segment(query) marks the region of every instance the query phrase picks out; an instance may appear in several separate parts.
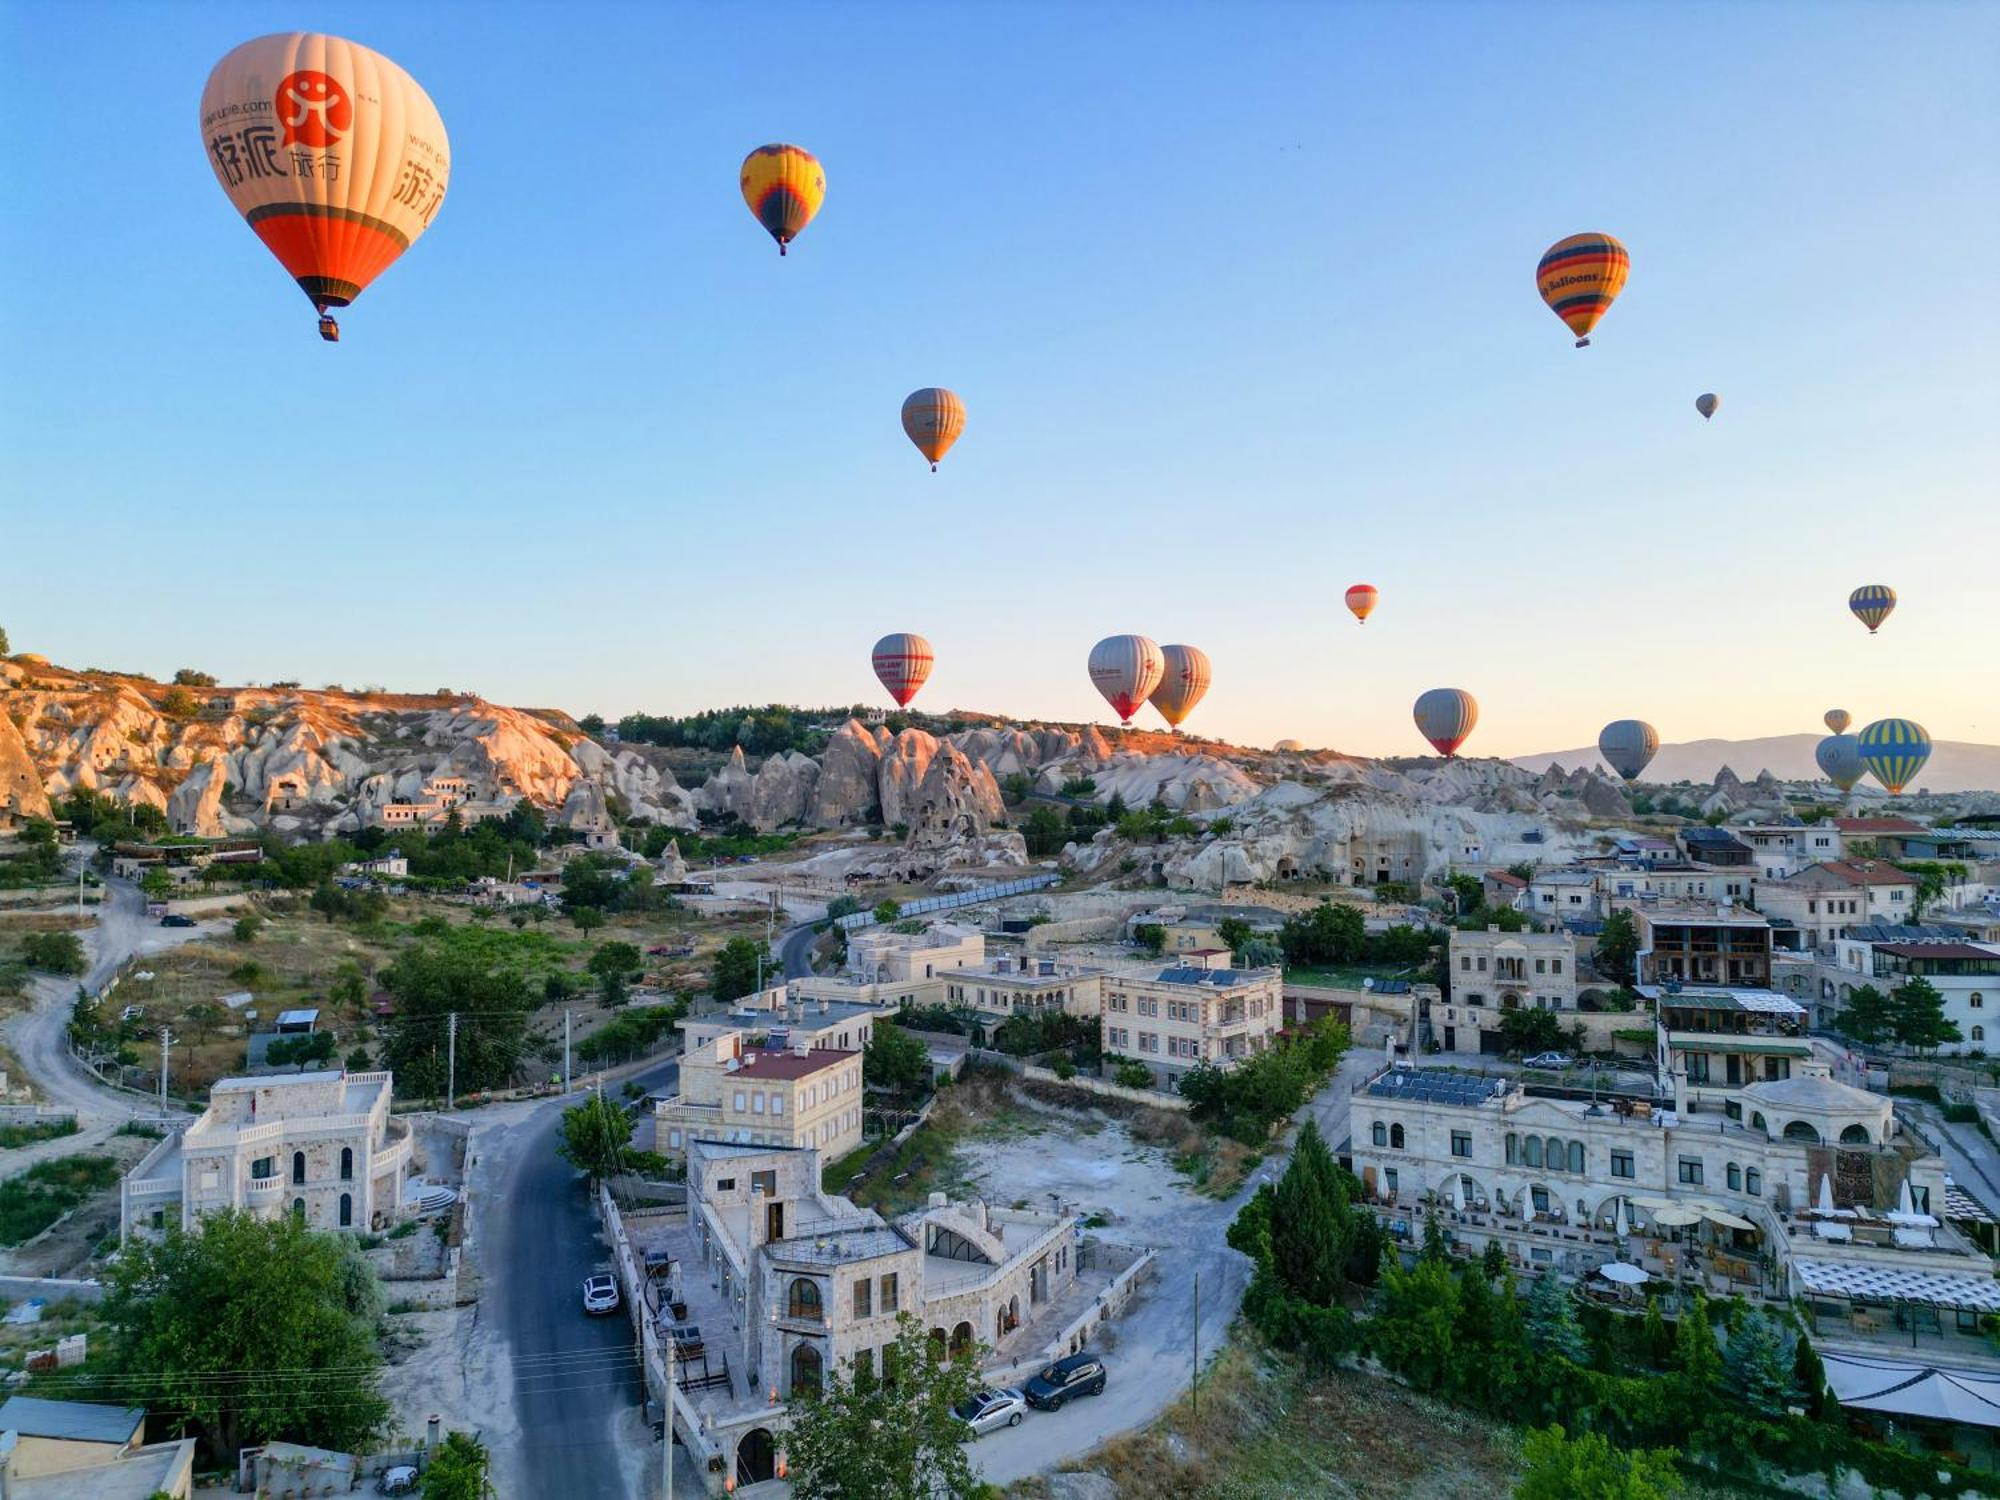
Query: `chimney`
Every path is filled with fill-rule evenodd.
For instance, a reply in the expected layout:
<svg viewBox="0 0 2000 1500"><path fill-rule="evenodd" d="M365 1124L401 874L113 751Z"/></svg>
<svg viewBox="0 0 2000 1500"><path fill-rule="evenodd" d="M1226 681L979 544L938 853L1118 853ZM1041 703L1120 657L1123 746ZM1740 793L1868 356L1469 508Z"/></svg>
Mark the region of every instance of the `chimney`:
<svg viewBox="0 0 2000 1500"><path fill-rule="evenodd" d="M427 1424L429 1448L434 1451L439 1447L440 1438L441 1416L435 1412L429 1416Z"/></svg>
<svg viewBox="0 0 2000 1500"><path fill-rule="evenodd" d="M808 1057L811 1049L808 1041L802 1038L792 1042L792 1051L795 1056L802 1058Z"/></svg>

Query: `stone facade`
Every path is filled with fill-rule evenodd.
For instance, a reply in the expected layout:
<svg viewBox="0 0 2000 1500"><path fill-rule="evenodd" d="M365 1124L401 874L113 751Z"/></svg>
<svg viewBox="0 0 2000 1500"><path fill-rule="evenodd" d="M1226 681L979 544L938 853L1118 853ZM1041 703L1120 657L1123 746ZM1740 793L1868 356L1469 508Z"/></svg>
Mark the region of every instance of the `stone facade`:
<svg viewBox="0 0 2000 1500"><path fill-rule="evenodd" d="M1268 1049L1283 1023L1282 969L1241 970L1173 965L1113 973L1104 979L1101 1036L1103 1052L1142 1062L1152 1069L1157 1083L1168 1090L1186 1073L1203 1063L1227 1069Z"/></svg>
<svg viewBox="0 0 2000 1500"><path fill-rule="evenodd" d="M655 1107L656 1150L677 1159L696 1141L722 1142L760 1146L813 1147L835 1160L861 1145L864 1104L861 1077L861 1052L814 1047L806 1039L785 1048L754 1048L748 1030L728 1029L697 1042L691 1033L681 1064L681 1093Z"/></svg>

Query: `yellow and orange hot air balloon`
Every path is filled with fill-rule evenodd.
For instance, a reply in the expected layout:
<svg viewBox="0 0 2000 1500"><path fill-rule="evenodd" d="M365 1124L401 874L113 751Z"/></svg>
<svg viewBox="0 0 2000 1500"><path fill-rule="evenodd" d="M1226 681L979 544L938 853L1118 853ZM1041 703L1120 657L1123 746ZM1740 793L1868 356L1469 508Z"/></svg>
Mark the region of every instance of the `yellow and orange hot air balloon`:
<svg viewBox="0 0 2000 1500"><path fill-rule="evenodd" d="M911 393L901 407L901 421L907 436L936 470L941 459L962 435L967 420L963 401L952 391L942 388L924 388Z"/></svg>
<svg viewBox="0 0 2000 1500"><path fill-rule="evenodd" d="M1538 290L1544 301L1576 336L1576 348L1588 346L1589 335L1625 284L1629 271L1629 256L1624 246L1612 235L1594 232L1569 236L1550 247L1539 261L1536 277Z"/></svg>
<svg viewBox="0 0 2000 1500"><path fill-rule="evenodd" d="M340 330L327 309L347 306L431 225L445 197L450 173L450 146L439 114L425 91L396 63L360 44L320 33L282 33L257 38L234 49L213 68L203 92L199 114L203 145L218 180L238 211L316 305L322 337L337 342Z"/></svg>
<svg viewBox="0 0 2000 1500"><path fill-rule="evenodd" d="M1358 583L1345 590L1345 605L1355 616L1358 622L1364 624L1378 602L1379 592L1372 584Z"/></svg>
<svg viewBox="0 0 2000 1500"><path fill-rule="evenodd" d="M741 191L752 213L777 242L781 255L819 211L825 194L824 172L818 159L798 145L770 144L758 147L745 158L741 171Z"/></svg>

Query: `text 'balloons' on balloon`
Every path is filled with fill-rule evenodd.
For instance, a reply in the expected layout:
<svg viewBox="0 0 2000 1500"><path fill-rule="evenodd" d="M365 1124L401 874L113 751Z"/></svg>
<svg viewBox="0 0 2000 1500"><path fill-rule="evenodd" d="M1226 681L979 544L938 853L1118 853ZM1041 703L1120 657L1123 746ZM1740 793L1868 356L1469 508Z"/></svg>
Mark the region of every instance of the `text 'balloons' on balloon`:
<svg viewBox="0 0 2000 1500"><path fill-rule="evenodd" d="M1635 719L1625 719L1608 723L1600 732L1598 745L1601 757L1628 783L1635 780L1655 756L1659 747L1659 736L1651 724Z"/></svg>
<svg viewBox="0 0 2000 1500"><path fill-rule="evenodd" d="M939 462L964 432L967 414L962 400L952 391L942 388L924 388L911 393L901 407L901 423L906 434L936 471Z"/></svg>
<svg viewBox="0 0 2000 1500"><path fill-rule="evenodd" d="M327 309L347 306L428 229L442 205L450 179L450 146L441 118L426 92L398 64L366 47L331 35L301 32L268 35L243 43L216 64L203 90L199 115L203 146L228 199L319 310L322 337L337 342L339 330Z"/></svg>
<svg viewBox="0 0 2000 1500"><path fill-rule="evenodd" d="M886 635L876 642L872 652L872 666L879 680L899 706L907 706L928 679L934 663L934 654L930 643L923 637L912 633L900 632Z"/></svg>
<svg viewBox="0 0 2000 1500"><path fill-rule="evenodd" d="M1413 716L1420 733L1442 756L1452 757L1473 731L1478 721L1478 704L1471 694L1461 689L1435 688L1422 693L1414 704Z"/></svg>
<svg viewBox="0 0 2000 1500"><path fill-rule="evenodd" d="M1932 742L1924 728L1913 720L1891 718L1877 721L1865 727L1857 737L1861 758L1868 771L1892 795L1898 795L1920 772L1930 757Z"/></svg>
<svg viewBox="0 0 2000 1500"><path fill-rule="evenodd" d="M1720 398L1713 393L1705 393L1697 397L1695 404L1698 411L1704 419L1710 419L1720 407Z"/></svg>
<svg viewBox="0 0 2000 1500"><path fill-rule="evenodd" d="M1823 716L1823 721L1831 733L1835 735L1843 734L1852 722L1852 715L1843 708L1831 708Z"/></svg>
<svg viewBox="0 0 2000 1500"><path fill-rule="evenodd" d="M1594 232L1569 236L1553 245L1541 256L1536 275L1537 289L1547 305L1576 334L1576 348L1588 346L1590 334L1622 289L1629 273L1629 256L1624 246L1611 234Z"/></svg>
<svg viewBox="0 0 2000 1500"><path fill-rule="evenodd" d="M776 239L781 255L818 213L825 195L825 177L820 163L810 152L791 144L768 144L751 151L742 164L740 183L744 200L760 224Z"/></svg>
<svg viewBox="0 0 2000 1500"><path fill-rule="evenodd" d="M1820 771L1844 793L1852 790L1866 771L1859 742L1854 735L1837 732L1817 742L1815 758Z"/></svg>
<svg viewBox="0 0 2000 1500"><path fill-rule="evenodd" d="M1346 589L1344 598L1346 606L1363 625L1375 608L1379 599L1379 592L1373 585L1358 583Z"/></svg>
<svg viewBox="0 0 2000 1500"><path fill-rule="evenodd" d="M1157 643L1141 635L1118 635L1101 640L1090 652L1088 660L1089 678L1124 723L1128 723L1161 682L1165 666L1164 657Z"/></svg>
<svg viewBox="0 0 2000 1500"><path fill-rule="evenodd" d="M1874 634L1896 606L1897 596L1892 588L1883 584L1867 584L1856 589L1850 594L1848 605L1851 613L1867 626L1870 634Z"/></svg>
<svg viewBox="0 0 2000 1500"><path fill-rule="evenodd" d="M1197 647L1180 644L1169 644L1162 647L1163 671L1159 682L1149 695L1149 700L1166 721L1176 730L1205 695L1211 680L1211 667L1207 655Z"/></svg>

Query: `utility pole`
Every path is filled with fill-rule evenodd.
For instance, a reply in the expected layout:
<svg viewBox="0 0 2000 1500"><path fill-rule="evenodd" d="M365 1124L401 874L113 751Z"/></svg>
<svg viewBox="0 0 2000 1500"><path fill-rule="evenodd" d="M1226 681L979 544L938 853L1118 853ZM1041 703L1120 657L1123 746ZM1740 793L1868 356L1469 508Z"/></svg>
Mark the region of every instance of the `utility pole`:
<svg viewBox="0 0 2000 1500"><path fill-rule="evenodd" d="M1199 1409L1199 1272L1194 1274L1193 1303L1193 1362L1192 1405L1194 1418L1198 1419Z"/></svg>
<svg viewBox="0 0 2000 1500"><path fill-rule="evenodd" d="M170 1046L173 1039L171 1031L163 1025L160 1038L161 1050L161 1059L159 1083L159 1108L162 1118L167 1114L167 1095Z"/></svg>
<svg viewBox="0 0 2000 1500"><path fill-rule="evenodd" d="M674 1424L673 1397L675 1386L675 1341L671 1329L663 1341L666 1352L666 1380L663 1446L663 1467L662 1494L663 1500L673 1500L674 1485L673 1468Z"/></svg>
<svg viewBox="0 0 2000 1500"><path fill-rule="evenodd" d="M564 1097L571 1091L571 1031L572 1011L565 1010L563 1020L563 1030L564 1042L562 1083Z"/></svg>
<svg viewBox="0 0 2000 1500"><path fill-rule="evenodd" d="M447 1112L455 1107L455 1059L458 1016L455 1011L448 1014L448 1073Z"/></svg>

